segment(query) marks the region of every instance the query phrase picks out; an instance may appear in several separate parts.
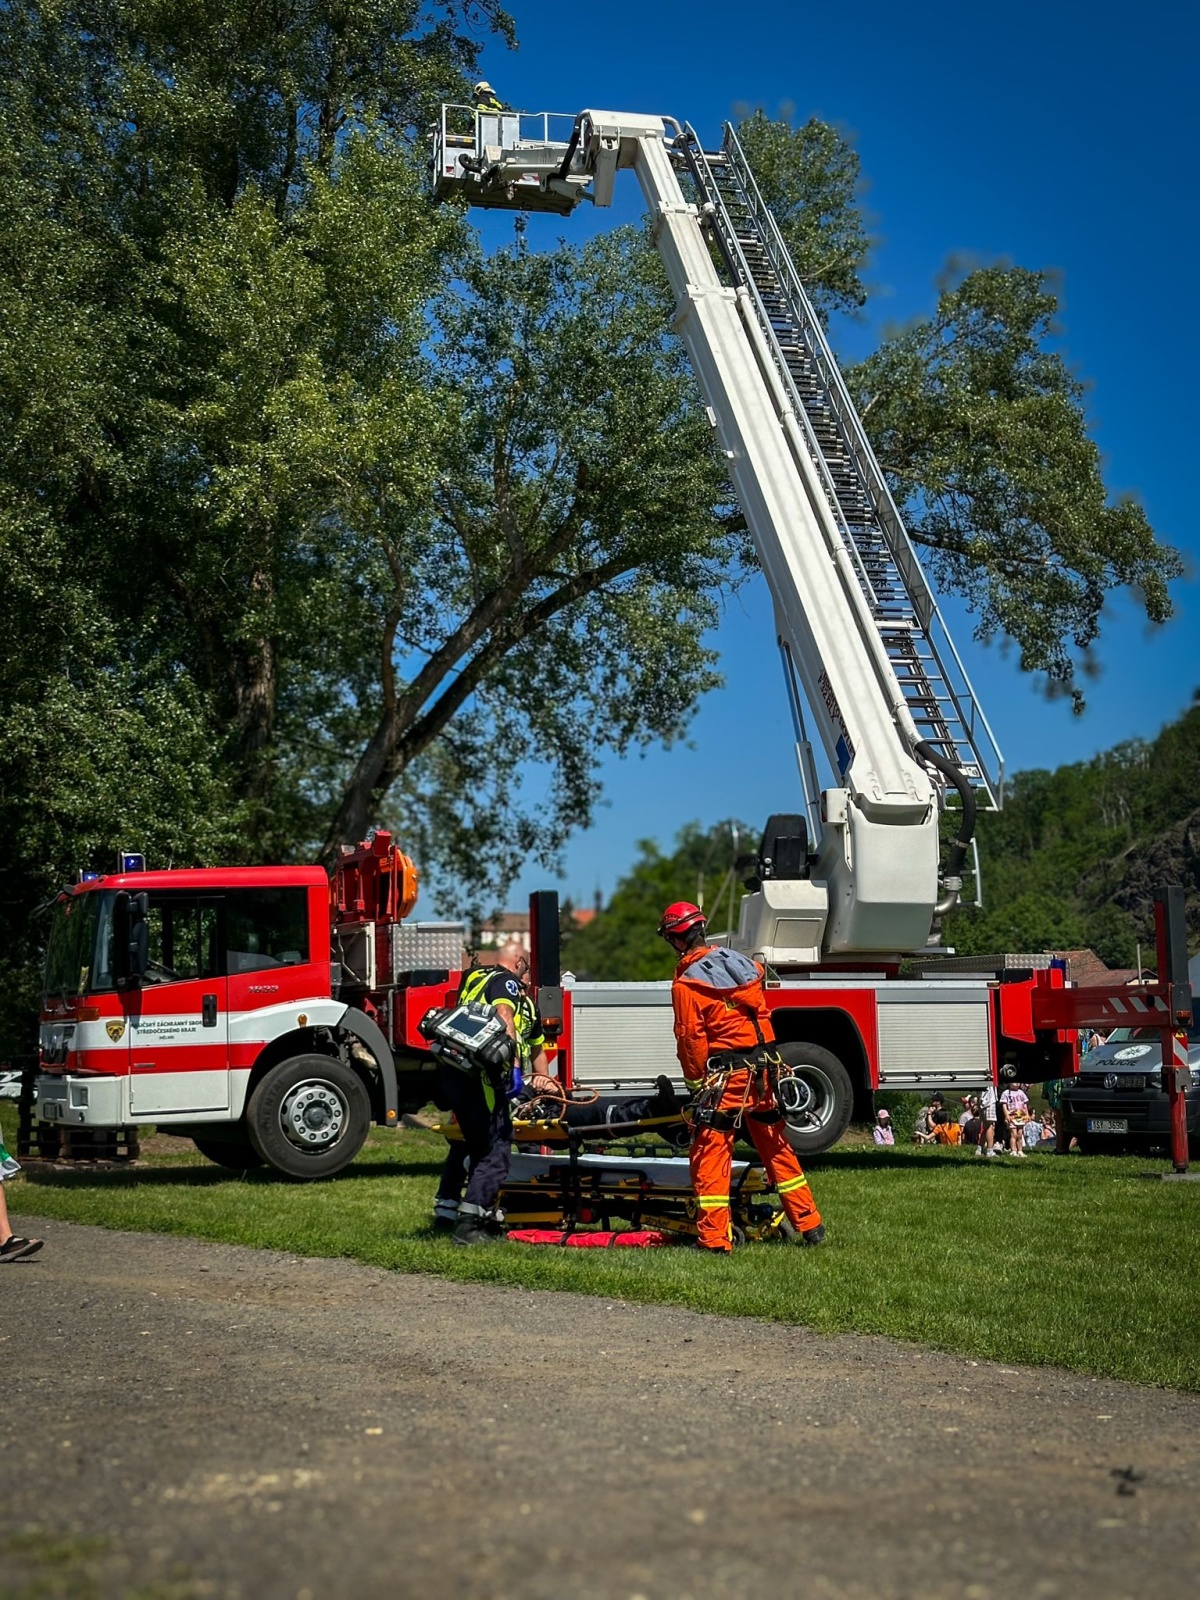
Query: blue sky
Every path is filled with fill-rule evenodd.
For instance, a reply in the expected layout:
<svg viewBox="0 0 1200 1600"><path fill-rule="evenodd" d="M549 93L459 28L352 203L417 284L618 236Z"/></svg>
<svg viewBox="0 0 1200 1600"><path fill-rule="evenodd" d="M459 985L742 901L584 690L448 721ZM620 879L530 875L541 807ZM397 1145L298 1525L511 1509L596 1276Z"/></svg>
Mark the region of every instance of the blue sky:
<svg viewBox="0 0 1200 1600"><path fill-rule="evenodd" d="M931 311L938 274L951 254L1055 269L1062 277L1062 351L1088 387L1087 408L1111 492L1137 495L1158 532L1200 568L1200 538L1189 481L1198 418L1192 383L1200 361L1193 305L1197 238L1194 88L1198 29L1195 10L1154 0L1135 9L1047 0L988 9L941 3L902 7L865 0L851 10L749 0L742 3L571 8L541 0L511 0L521 44L515 53L489 44L483 66L502 98L522 109L573 112L585 106L671 114L689 122L714 146L724 120L750 104L822 116L851 135L861 157L875 246L867 275L875 293L863 326L834 329L839 349L849 357L865 354L884 327ZM647 835L667 844L681 822L739 816L755 823L798 804L792 737L765 588L760 583L732 600L714 637L728 686L707 698L692 726L690 746L604 763L605 800L593 829L569 843L561 889L580 901L609 892ZM1176 619L1153 634L1126 599L1115 597L1097 646L1102 672L1082 718L1044 696L1001 649L975 645L966 613L948 608L955 639L1012 771L1085 758L1125 738L1150 737L1188 705L1200 679L1200 585L1193 571L1175 587ZM640 196L630 173L612 211L569 220L532 218L528 237L535 248L638 213ZM512 905L554 879L533 864L509 896ZM511 223L487 218L485 238L508 237Z"/></svg>

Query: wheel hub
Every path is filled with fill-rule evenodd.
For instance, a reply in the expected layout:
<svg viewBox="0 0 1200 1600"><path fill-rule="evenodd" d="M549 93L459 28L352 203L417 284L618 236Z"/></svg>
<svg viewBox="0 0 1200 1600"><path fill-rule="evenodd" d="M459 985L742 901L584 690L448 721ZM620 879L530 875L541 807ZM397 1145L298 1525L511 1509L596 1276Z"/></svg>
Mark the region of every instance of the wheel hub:
<svg viewBox="0 0 1200 1600"><path fill-rule="evenodd" d="M780 1107L789 1125L799 1130L808 1131L823 1127L833 1115L836 1096L833 1086L820 1068L811 1064L804 1064L796 1067L790 1075L780 1077L777 1093Z"/></svg>
<svg viewBox="0 0 1200 1600"><path fill-rule="evenodd" d="M815 1097L812 1087L803 1077L794 1074L780 1079L779 1087L779 1099L782 1109L790 1115L799 1115L809 1113L814 1109Z"/></svg>
<svg viewBox="0 0 1200 1600"><path fill-rule="evenodd" d="M285 1097L280 1108L281 1126L288 1140L299 1148L310 1151L325 1148L337 1141L346 1118L346 1108L336 1088L328 1082L313 1080L294 1086Z"/></svg>

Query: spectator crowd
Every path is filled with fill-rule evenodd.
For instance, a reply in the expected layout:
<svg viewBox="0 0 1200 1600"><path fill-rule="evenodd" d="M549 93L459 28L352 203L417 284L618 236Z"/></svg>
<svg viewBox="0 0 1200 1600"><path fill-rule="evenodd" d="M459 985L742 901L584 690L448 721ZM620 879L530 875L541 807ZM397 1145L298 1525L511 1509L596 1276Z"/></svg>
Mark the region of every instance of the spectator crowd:
<svg viewBox="0 0 1200 1600"><path fill-rule="evenodd" d="M1004 1154L1021 1160L1032 1149L1054 1149L1057 1131L1054 1112L1050 1108L1033 1108L1024 1087L1010 1084L999 1095L991 1085L978 1094L962 1095L957 1115L947 1108L943 1094L937 1092L917 1112L913 1135L914 1142L921 1145L975 1146L976 1156L995 1159ZM876 1144L893 1144L895 1140L889 1113L880 1109L873 1134Z"/></svg>

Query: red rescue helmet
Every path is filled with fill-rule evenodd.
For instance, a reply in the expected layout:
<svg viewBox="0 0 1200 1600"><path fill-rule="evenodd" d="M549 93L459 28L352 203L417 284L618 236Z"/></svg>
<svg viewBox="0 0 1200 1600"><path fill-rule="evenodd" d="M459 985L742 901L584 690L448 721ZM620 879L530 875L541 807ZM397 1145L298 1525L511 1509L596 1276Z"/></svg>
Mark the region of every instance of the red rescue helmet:
<svg viewBox="0 0 1200 1600"><path fill-rule="evenodd" d="M698 927L704 927L706 922L704 914L698 906L689 902L674 902L664 910L657 932L667 940Z"/></svg>

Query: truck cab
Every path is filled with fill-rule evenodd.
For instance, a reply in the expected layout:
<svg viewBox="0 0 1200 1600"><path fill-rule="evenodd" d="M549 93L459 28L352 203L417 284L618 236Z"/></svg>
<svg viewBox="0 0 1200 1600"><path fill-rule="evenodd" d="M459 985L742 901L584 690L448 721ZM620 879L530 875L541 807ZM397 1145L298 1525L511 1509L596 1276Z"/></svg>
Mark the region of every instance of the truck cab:
<svg viewBox="0 0 1200 1600"><path fill-rule="evenodd" d="M329 879L318 866L171 870L101 876L63 893L53 908L43 987L39 1048L38 1117L48 1128L127 1127L144 1121L193 1138L204 1153L233 1167L268 1163L294 1176L324 1176L344 1165L361 1147L371 1120L396 1121L395 1072L389 1046L374 1021L333 995L331 965Z"/></svg>

